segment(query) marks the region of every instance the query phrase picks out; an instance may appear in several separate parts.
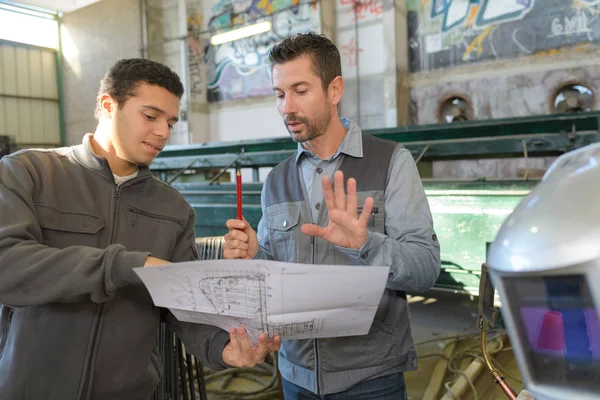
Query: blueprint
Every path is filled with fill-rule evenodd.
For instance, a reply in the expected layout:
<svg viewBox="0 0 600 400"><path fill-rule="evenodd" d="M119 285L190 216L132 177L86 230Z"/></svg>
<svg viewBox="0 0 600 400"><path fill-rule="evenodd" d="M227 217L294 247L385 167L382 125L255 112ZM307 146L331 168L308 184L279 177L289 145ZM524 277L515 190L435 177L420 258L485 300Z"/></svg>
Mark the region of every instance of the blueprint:
<svg viewBox="0 0 600 400"><path fill-rule="evenodd" d="M246 327L252 341L256 342L258 335L263 331L270 337L278 335L285 339L320 338L368 334L387 281L389 267L292 264L266 260L209 260L170 264L164 266L134 269L147 288L156 306L170 309L174 316L181 321L214 325L226 330L240 326Z"/></svg>

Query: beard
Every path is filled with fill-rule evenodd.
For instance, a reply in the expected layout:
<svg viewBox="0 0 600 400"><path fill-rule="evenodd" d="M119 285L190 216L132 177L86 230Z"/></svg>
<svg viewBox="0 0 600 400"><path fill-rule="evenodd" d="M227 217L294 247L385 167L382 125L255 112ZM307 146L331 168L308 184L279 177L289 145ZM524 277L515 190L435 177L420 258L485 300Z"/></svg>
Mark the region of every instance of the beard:
<svg viewBox="0 0 600 400"><path fill-rule="evenodd" d="M327 108L323 114L311 119L294 115L290 115L284 119L284 123L294 142L299 143L310 141L323 134L330 122L332 115L331 110ZM288 124L294 122L298 122L304 124L299 130L292 130Z"/></svg>

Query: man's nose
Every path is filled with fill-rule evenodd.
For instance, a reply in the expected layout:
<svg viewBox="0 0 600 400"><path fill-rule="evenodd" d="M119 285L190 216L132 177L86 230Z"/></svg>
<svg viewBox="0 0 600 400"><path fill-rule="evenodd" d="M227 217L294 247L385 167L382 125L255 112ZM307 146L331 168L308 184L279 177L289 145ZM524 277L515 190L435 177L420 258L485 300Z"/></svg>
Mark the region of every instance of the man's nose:
<svg viewBox="0 0 600 400"><path fill-rule="evenodd" d="M155 127L154 132L155 134L161 138L166 141L168 138L170 134L170 128L169 124L165 122L164 124L159 124L159 126Z"/></svg>
<svg viewBox="0 0 600 400"><path fill-rule="evenodd" d="M298 110L295 102L291 97L287 97L284 102L283 108L283 112L285 115L296 114Z"/></svg>

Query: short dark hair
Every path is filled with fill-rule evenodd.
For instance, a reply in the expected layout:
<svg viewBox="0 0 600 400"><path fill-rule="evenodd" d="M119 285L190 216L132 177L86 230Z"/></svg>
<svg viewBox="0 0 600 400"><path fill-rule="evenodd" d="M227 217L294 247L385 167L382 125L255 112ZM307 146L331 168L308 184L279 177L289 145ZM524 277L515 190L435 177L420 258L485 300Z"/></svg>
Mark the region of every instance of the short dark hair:
<svg viewBox="0 0 600 400"><path fill-rule="evenodd" d="M157 62L145 59L136 58L132 59L122 59L113 65L101 81L96 103L95 116L99 120L101 115L100 102L100 98L103 94L107 94L116 100L120 110L129 98L135 96L135 91L140 84L145 83L153 85L157 85L167 90L181 99L184 92L183 85L178 75L165 65Z"/></svg>
<svg viewBox="0 0 600 400"><path fill-rule="evenodd" d="M305 34L297 34L289 37L274 46L269 55L272 70L275 65L284 63L305 55L310 57L315 74L320 77L323 89L327 90L331 81L337 77L342 75L341 60L339 51L333 42L324 35L317 34L313 31Z"/></svg>

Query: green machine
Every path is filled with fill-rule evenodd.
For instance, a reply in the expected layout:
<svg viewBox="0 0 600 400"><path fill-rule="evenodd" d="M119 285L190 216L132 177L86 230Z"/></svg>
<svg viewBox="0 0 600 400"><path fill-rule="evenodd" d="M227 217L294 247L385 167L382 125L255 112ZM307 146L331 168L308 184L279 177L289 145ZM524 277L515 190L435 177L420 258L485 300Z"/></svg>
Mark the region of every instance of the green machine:
<svg viewBox="0 0 600 400"><path fill-rule="evenodd" d="M468 180L431 178L431 161L443 160L480 159L515 157L529 158L544 156L557 156L600 140L600 112L582 112L582 113L461 122L449 124L423 125L374 130L366 133L401 143L412 152L419 167L434 220L434 226L441 246L442 272L435 288L478 295L481 264L485 261L487 244L493 241L502 223L525 195L531 191L538 181L526 178L515 180L484 177ZM253 182L245 182L243 186L243 210L245 218L256 228L261 216L260 198L262 185L259 181L259 168L274 166L296 151L296 144L288 137L274 139L178 146L167 146L150 167L154 174L181 192L196 210L196 235L203 237L220 236L226 234L225 221L236 216L236 187L225 174L234 167L252 169Z"/></svg>

